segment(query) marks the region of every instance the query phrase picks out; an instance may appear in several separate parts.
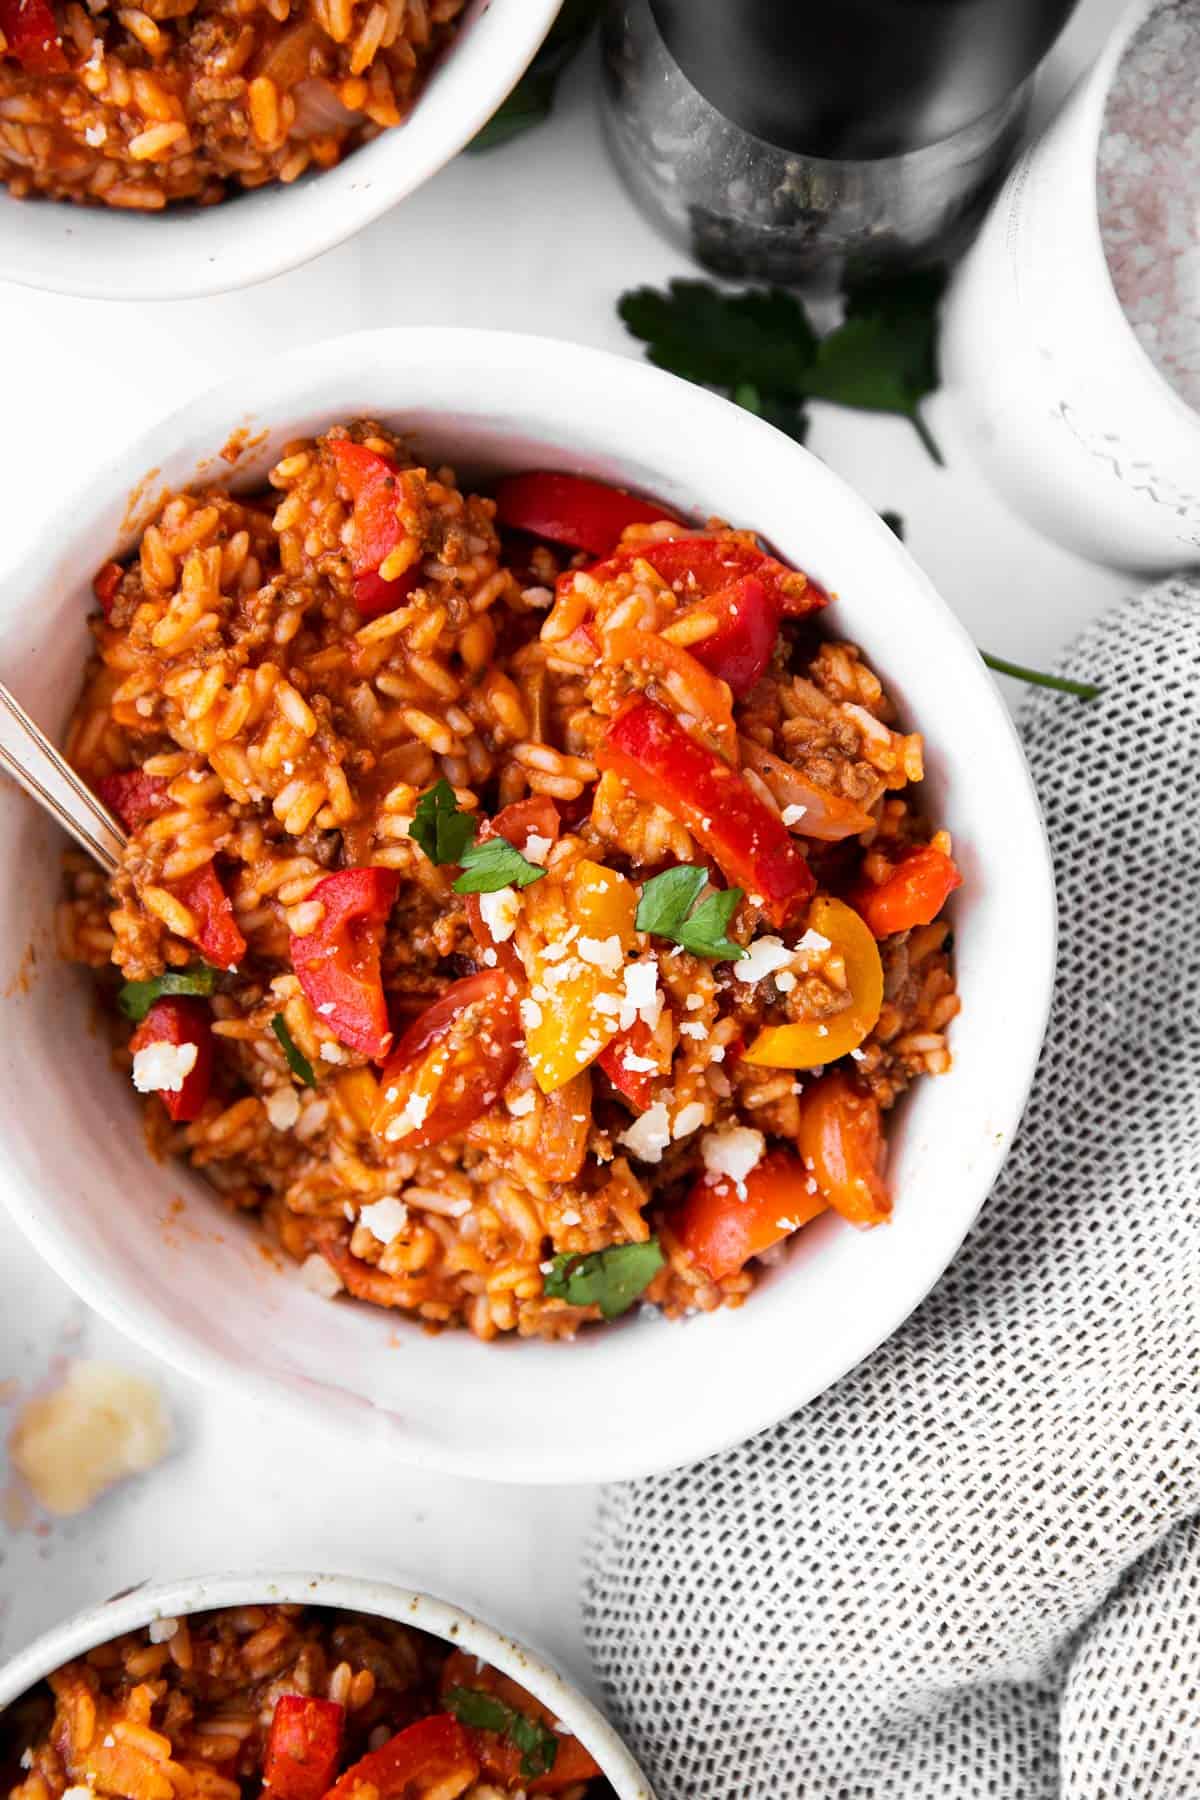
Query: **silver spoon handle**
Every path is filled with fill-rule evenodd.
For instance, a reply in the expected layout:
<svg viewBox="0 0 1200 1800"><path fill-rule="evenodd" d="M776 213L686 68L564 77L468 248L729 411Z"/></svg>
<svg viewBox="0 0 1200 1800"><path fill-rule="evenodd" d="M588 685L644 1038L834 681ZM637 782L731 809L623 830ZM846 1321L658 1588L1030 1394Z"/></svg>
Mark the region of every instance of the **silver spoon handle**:
<svg viewBox="0 0 1200 1800"><path fill-rule="evenodd" d="M0 682L0 766L111 874L119 865L126 838L119 824L58 752L4 684Z"/></svg>

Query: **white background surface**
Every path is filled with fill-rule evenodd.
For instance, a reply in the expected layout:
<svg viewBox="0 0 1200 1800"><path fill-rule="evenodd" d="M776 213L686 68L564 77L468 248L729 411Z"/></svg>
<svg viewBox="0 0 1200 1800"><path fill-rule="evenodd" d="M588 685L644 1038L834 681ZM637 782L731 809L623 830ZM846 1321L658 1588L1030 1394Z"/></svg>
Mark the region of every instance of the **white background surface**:
<svg viewBox="0 0 1200 1800"><path fill-rule="evenodd" d="M597 122L594 60L572 72L551 123L489 156L464 157L360 238L303 269L246 293L158 307L71 300L0 285L2 373L0 607L22 604L3 582L6 549L55 530L78 479L102 467L111 450L202 388L284 349L361 327L431 322L530 330L636 355L613 310L621 289L687 272L683 259L657 238L628 202L609 166ZM596 1497L592 1488L542 1490L468 1484L411 1472L373 1451L351 1461L341 1444L296 1440L261 1409L206 1393L169 1371L159 1371L177 1422L177 1447L169 1462L72 1522L43 1519L11 1482L0 1448L0 1657L64 1615L143 1578L271 1565L398 1576L461 1601L543 1647L586 1682L577 1597L578 1559ZM908 545L983 647L1043 667L1083 623L1129 590L1130 579L1086 564L1047 543L1010 515L968 463L942 396L927 413L950 467L936 469L906 424L817 407L809 445L877 505L905 515ZM0 1439L24 1397L69 1356L92 1355L144 1367L148 1360L44 1271L0 1214ZM1117 19L1121 0L1084 0L1044 77L1038 110L1050 108ZM564 1401L569 1400L570 1350L563 1354Z"/></svg>

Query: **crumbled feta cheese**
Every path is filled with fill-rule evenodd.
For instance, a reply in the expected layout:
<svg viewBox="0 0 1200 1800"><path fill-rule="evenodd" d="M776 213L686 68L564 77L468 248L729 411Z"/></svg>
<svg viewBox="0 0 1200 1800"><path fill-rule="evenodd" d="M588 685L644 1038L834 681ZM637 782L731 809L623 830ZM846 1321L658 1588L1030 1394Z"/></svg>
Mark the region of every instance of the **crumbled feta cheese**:
<svg viewBox="0 0 1200 1800"><path fill-rule="evenodd" d="M793 959L794 953L777 935L765 935L754 940L748 948L748 955L733 964L733 972L738 980L748 984L756 983L788 966Z"/></svg>
<svg viewBox="0 0 1200 1800"><path fill-rule="evenodd" d="M623 965L624 954L619 936L615 933L603 939L581 936L578 941L578 953L584 962L598 968L605 974L616 975Z"/></svg>
<svg viewBox="0 0 1200 1800"><path fill-rule="evenodd" d="M275 1089L264 1096L264 1105L269 1121L273 1128L279 1131L286 1131L296 1124L300 1114L300 1100L295 1088L289 1084Z"/></svg>
<svg viewBox="0 0 1200 1800"><path fill-rule="evenodd" d="M148 1635L150 1643L157 1644L169 1642L175 1635L179 1627L179 1620L175 1617L167 1617L152 1620L148 1628Z"/></svg>
<svg viewBox="0 0 1200 1800"><path fill-rule="evenodd" d="M408 1220L408 1209L404 1202L395 1197L387 1196L376 1202L363 1206L359 1213L359 1221L380 1243L387 1245L403 1230Z"/></svg>
<svg viewBox="0 0 1200 1800"><path fill-rule="evenodd" d="M578 1211L571 1209L565 1209L561 1215L561 1223L565 1226L578 1226L581 1222L581 1216Z"/></svg>
<svg viewBox="0 0 1200 1800"><path fill-rule="evenodd" d="M86 128L84 135L86 143L91 147L96 148L103 144L107 137L107 128L103 122L98 122Z"/></svg>
<svg viewBox="0 0 1200 1800"><path fill-rule="evenodd" d="M343 1289L343 1284L337 1273L322 1255L313 1252L301 1263L299 1273L302 1284L310 1291L323 1298L332 1299Z"/></svg>
<svg viewBox="0 0 1200 1800"><path fill-rule="evenodd" d="M19 1765L22 1769L27 1771L32 1768L34 1759L31 1746L26 1746L22 1751L19 1760Z"/></svg>
<svg viewBox="0 0 1200 1800"><path fill-rule="evenodd" d="M786 806L781 813L782 821L786 826L790 827L800 822L807 814L807 807L800 804L794 803Z"/></svg>
<svg viewBox="0 0 1200 1800"><path fill-rule="evenodd" d="M731 1180L740 1197L746 1198L745 1177L756 1165L766 1150L764 1134L754 1128L732 1125L708 1131L701 1141L702 1159L710 1175Z"/></svg>
<svg viewBox="0 0 1200 1800"><path fill-rule="evenodd" d="M489 893L480 893L478 897L481 919L495 942L504 942L512 937L520 914L521 902L517 891L510 885Z"/></svg>
<svg viewBox="0 0 1200 1800"><path fill-rule="evenodd" d="M701 1102L691 1102L680 1109L673 1122L672 1135L675 1140L688 1136L705 1123L706 1109Z"/></svg>
<svg viewBox="0 0 1200 1800"><path fill-rule="evenodd" d="M541 866L545 864L548 853L552 846L553 839L532 832L527 836L524 854L526 860Z"/></svg>
<svg viewBox="0 0 1200 1800"><path fill-rule="evenodd" d="M822 953L832 947L829 939L818 932L810 928L804 934L796 946L797 953L801 952L812 953Z"/></svg>
<svg viewBox="0 0 1200 1800"><path fill-rule="evenodd" d="M632 1073L653 1072L657 1070L658 1065L655 1059L640 1056L628 1048L622 1058L622 1065L625 1070Z"/></svg>
<svg viewBox="0 0 1200 1800"><path fill-rule="evenodd" d="M790 970L785 969L778 972L775 978L775 984L778 991L784 994L791 992L795 987L797 983L796 975Z"/></svg>
<svg viewBox="0 0 1200 1800"><path fill-rule="evenodd" d="M415 1092L410 1094L401 1112L386 1125L383 1135L387 1141L395 1141L415 1130L424 1123L430 1104L429 1096Z"/></svg>
<svg viewBox="0 0 1200 1800"><path fill-rule="evenodd" d="M330 1041L321 1042L319 1053L321 1060L333 1064L344 1064L348 1059L347 1054L338 1043Z"/></svg>
<svg viewBox="0 0 1200 1800"><path fill-rule="evenodd" d="M671 1141L671 1129L665 1104L660 1101L648 1108L617 1140L643 1162L657 1163L661 1160L662 1152Z"/></svg>
<svg viewBox="0 0 1200 1800"><path fill-rule="evenodd" d="M63 1793L62 1800L95 1800L95 1792L90 1786L76 1784L66 1788Z"/></svg>
<svg viewBox="0 0 1200 1800"><path fill-rule="evenodd" d="M681 1035L701 1041L707 1034L707 1027L701 1022L691 1022L685 1021L680 1024L679 1029Z"/></svg>
<svg viewBox="0 0 1200 1800"><path fill-rule="evenodd" d="M493 968L497 966L498 959L496 950L490 946L484 948L481 955L481 959L485 967Z"/></svg>
<svg viewBox="0 0 1200 1800"><path fill-rule="evenodd" d="M527 1089L508 1103L508 1110L511 1116L518 1117L524 1117L532 1112L536 1104L535 1094L532 1089Z"/></svg>
<svg viewBox="0 0 1200 1800"><path fill-rule="evenodd" d="M519 1011L522 1027L527 1033L538 1028L541 1024L543 1016L541 1005L531 997L524 997L519 1004Z"/></svg>
<svg viewBox="0 0 1200 1800"><path fill-rule="evenodd" d="M592 1002L593 1010L603 1016L607 1021L617 1016L622 1011L622 1002L616 995L606 991L602 991L595 995Z"/></svg>
<svg viewBox="0 0 1200 1800"><path fill-rule="evenodd" d="M524 600L532 607L539 608L548 608L553 604L554 596L552 590L543 586L532 586L522 590Z"/></svg>
<svg viewBox="0 0 1200 1800"><path fill-rule="evenodd" d="M624 995L619 1021L621 1029L628 1030L638 1016L650 1029L654 1029L661 1015L663 1000L658 988L658 967L653 957L624 965L623 974Z"/></svg>
<svg viewBox="0 0 1200 1800"><path fill-rule="evenodd" d="M860 1048L854 1048L849 1053L852 1059L858 1062L865 1060L865 1052Z"/></svg>
<svg viewBox="0 0 1200 1800"><path fill-rule="evenodd" d="M135 1088L141 1093L165 1092L178 1093L182 1090L185 1080L196 1064L198 1052L195 1043L172 1044L164 1042L154 1042L137 1051L133 1057L132 1075Z"/></svg>
<svg viewBox="0 0 1200 1800"><path fill-rule="evenodd" d="M686 1011L697 1011L702 1009L704 1005L704 1000L702 996L695 993L691 993L686 997L685 1004Z"/></svg>
<svg viewBox="0 0 1200 1800"><path fill-rule="evenodd" d="M722 1062L725 1058L726 1052L725 1046L721 1044L716 1044L712 1046L710 1054L710 1061L716 1063Z"/></svg>
<svg viewBox="0 0 1200 1800"><path fill-rule="evenodd" d="M327 1001L318 1005L316 1010L319 1015L325 1017L331 1016L335 1010L335 1002L331 1001Z"/></svg>

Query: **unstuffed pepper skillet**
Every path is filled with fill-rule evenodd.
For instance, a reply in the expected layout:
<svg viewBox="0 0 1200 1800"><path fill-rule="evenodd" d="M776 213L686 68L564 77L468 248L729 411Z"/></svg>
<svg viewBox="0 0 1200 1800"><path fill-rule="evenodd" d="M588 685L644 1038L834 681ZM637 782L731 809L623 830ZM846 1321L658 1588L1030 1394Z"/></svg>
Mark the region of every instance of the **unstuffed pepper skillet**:
<svg viewBox="0 0 1200 1800"><path fill-rule="evenodd" d="M576 476L535 472L504 478L488 496L460 491L450 470L415 467L392 433L367 421L288 445L265 494L237 499L218 488L166 496L130 558L99 567L93 655L67 740L71 760L129 832L123 865L111 881L72 855L61 919L64 952L98 970L153 1152L185 1157L233 1208L257 1214L317 1293L402 1309L427 1325L564 1338L642 1303L673 1317L742 1303L787 1238L830 1209L858 1227L887 1221L886 1115L915 1078L949 1068L946 1029L958 1008L944 905L959 881L950 841L914 804L923 755L859 648L824 632L825 588L777 559L746 525L684 523L655 502Z"/></svg>

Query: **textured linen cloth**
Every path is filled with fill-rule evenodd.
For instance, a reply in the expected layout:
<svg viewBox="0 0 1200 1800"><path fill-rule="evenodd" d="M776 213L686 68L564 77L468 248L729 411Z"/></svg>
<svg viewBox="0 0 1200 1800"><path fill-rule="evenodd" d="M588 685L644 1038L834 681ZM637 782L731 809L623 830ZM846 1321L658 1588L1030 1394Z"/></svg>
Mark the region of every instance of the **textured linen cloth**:
<svg viewBox="0 0 1200 1800"><path fill-rule="evenodd" d="M1022 1131L984 1211L951 1269L906 1325L867 1362L796 1416L740 1448L685 1471L606 1490L587 1566L585 1628L612 1715L666 1800L1200 1800L1200 633L1200 582L1179 579L1130 601L1086 632L1064 672L1104 683L1095 702L1038 692L1023 713L1023 736L1052 839L1060 908L1060 959L1051 1027ZM1020 980L1022 919L1012 918L1012 980Z"/></svg>

